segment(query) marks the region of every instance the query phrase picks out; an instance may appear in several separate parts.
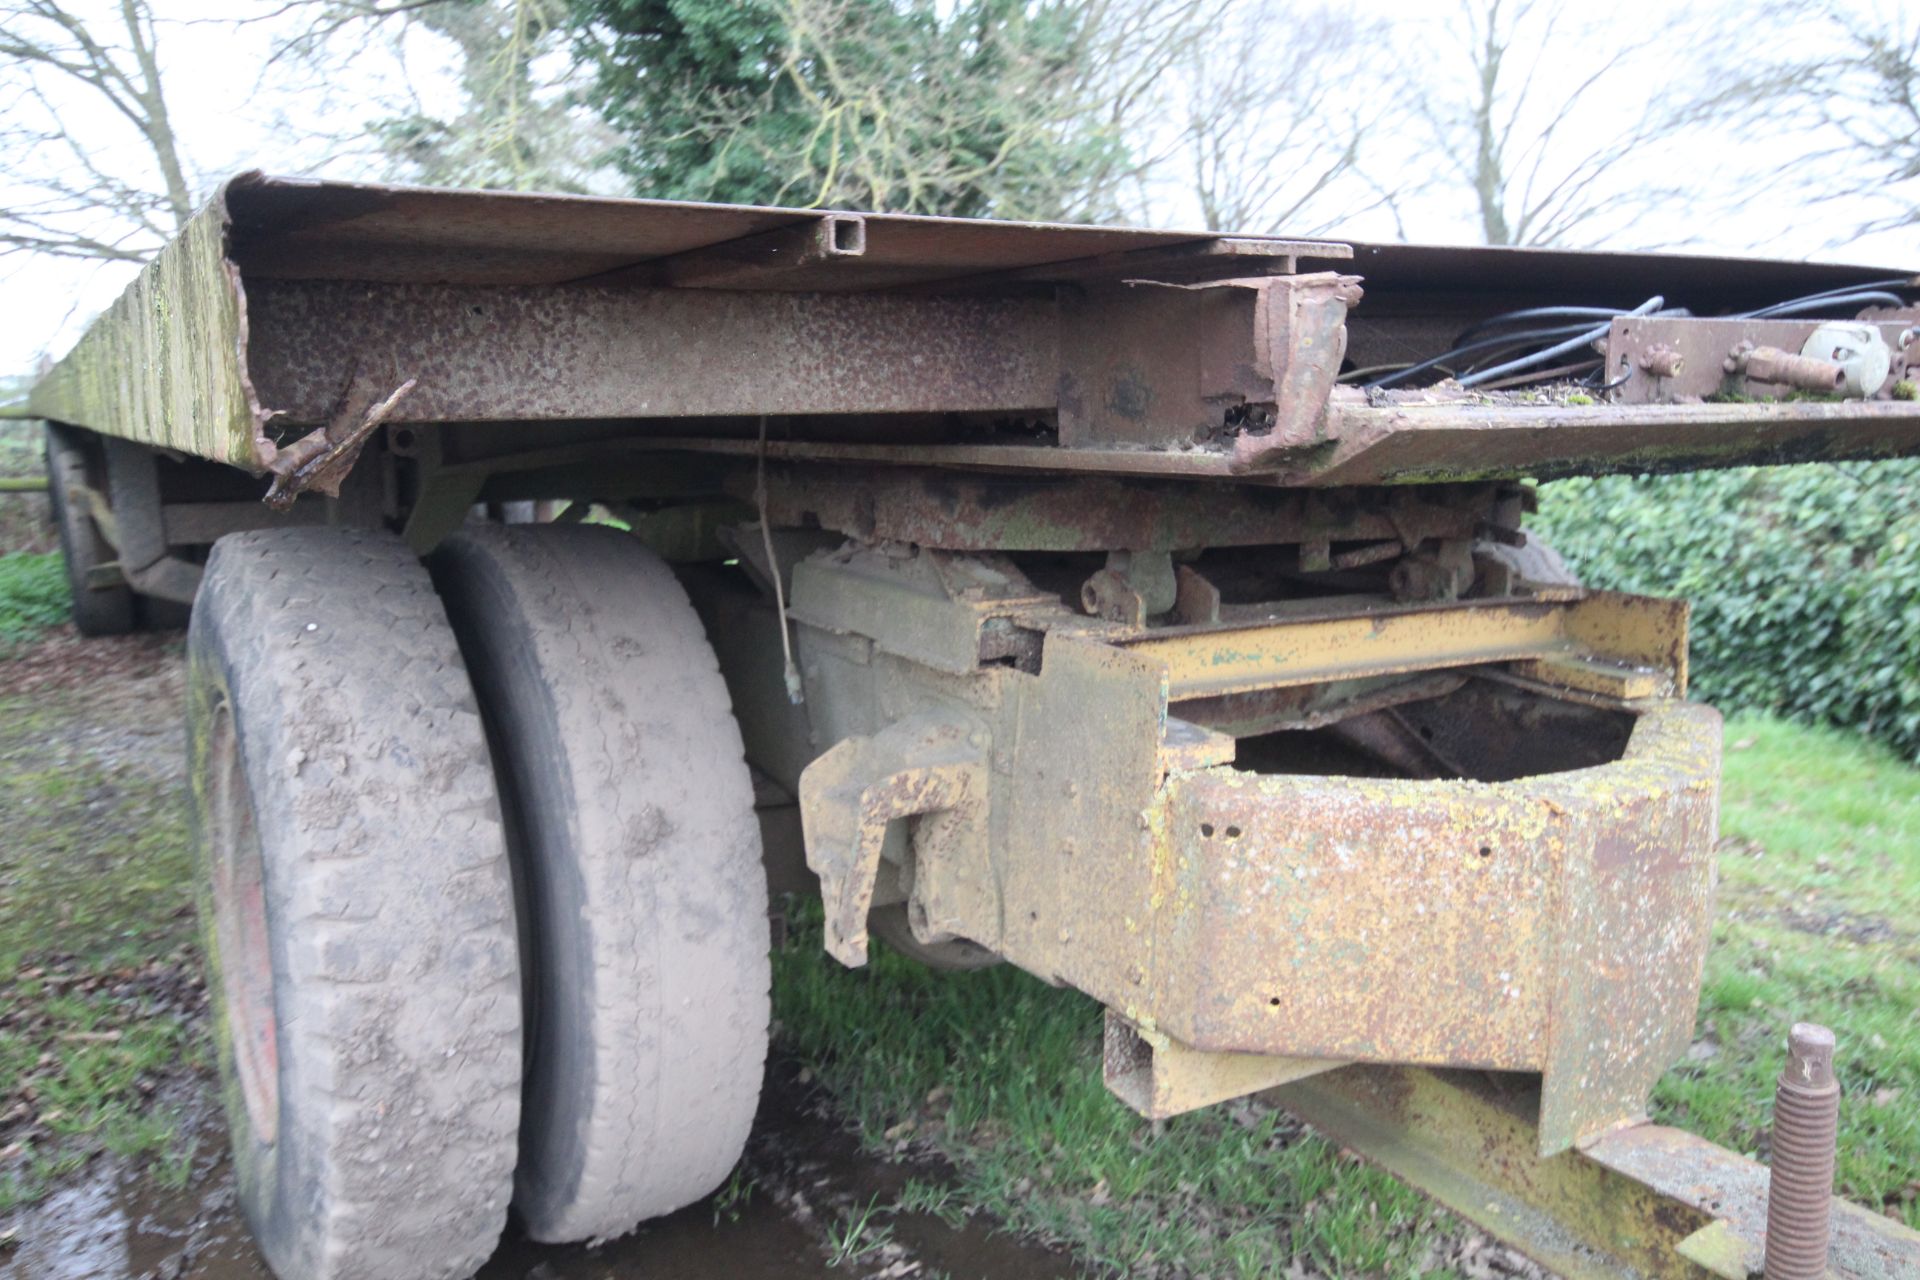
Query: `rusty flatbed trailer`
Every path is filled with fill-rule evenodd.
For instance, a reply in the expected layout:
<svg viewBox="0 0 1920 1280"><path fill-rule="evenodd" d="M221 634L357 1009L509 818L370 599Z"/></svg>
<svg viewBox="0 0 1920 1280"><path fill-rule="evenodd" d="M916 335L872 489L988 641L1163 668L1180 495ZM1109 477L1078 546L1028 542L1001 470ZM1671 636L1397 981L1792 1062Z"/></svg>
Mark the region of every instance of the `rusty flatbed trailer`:
<svg viewBox="0 0 1920 1280"><path fill-rule="evenodd" d="M1107 1083L1150 1117L1262 1091L1568 1276L1920 1275L1920 1236L1795 1181L1768 1229L1766 1169L1645 1119L1649 1090L1690 1039L1712 909L1720 721L1688 700L1686 604L1582 589L1524 529L1532 479L1920 453L1913 276L1861 268L1683 257L1435 248L299 182L235 178L36 388L82 627L109 631L190 599L195 788L228 1108L249 1222L281 1277L466 1275L490 1250L510 1201L537 1239L615 1235L712 1190L745 1141L766 1043L766 885L818 887L834 956L863 964L872 933L936 966L1006 960L1107 1006Z"/></svg>

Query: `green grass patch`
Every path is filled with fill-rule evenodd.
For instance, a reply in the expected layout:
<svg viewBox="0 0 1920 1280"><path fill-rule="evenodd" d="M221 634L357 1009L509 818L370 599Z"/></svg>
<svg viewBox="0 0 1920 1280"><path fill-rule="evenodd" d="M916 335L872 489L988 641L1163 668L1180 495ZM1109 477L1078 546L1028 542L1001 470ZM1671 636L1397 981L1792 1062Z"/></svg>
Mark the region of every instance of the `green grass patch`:
<svg viewBox="0 0 1920 1280"><path fill-rule="evenodd" d="M67 620L69 605L64 563L58 551L44 554L24 553L0 554L0 654L32 638L45 629Z"/></svg>
<svg viewBox="0 0 1920 1280"><path fill-rule="evenodd" d="M1766 1156L1774 1085L1783 1063L1785 1030L1795 1020L1818 1021L1833 1028L1839 1040L1837 1067L1843 1084L1836 1183L1840 1194L1873 1208L1890 1210L1909 1225L1920 1229L1920 1026L1920 965L1910 950L1804 933L1765 921L1733 920L1719 923L1707 965L1695 1053L1712 1052L1670 1070L1654 1094L1654 1117L1750 1155Z"/></svg>
<svg viewBox="0 0 1920 1280"><path fill-rule="evenodd" d="M950 1213L983 1209L1015 1229L1065 1243L1100 1271L1137 1276L1182 1272L1218 1276L1280 1275L1294 1257L1339 1275L1446 1276L1421 1264L1436 1226L1452 1222L1415 1192L1306 1135L1285 1117L1249 1107L1218 1107L1155 1125L1127 1110L1102 1086L1099 1054L1102 1011L1092 1000L1071 990L1051 988L1009 966L969 973L936 973L877 946L866 969L847 970L823 956L817 905L798 910L787 943L774 957L780 1042L827 1083L872 1149L889 1153L903 1136L930 1140L959 1171L950 1198L923 1182L909 1183L896 1210ZM851 1242L885 1227L869 1213L856 1231L840 1223Z"/></svg>
<svg viewBox="0 0 1920 1280"><path fill-rule="evenodd" d="M1460 1225L1414 1193L1258 1106L1220 1106L1154 1126L1125 1109L1101 1085L1099 1006L1075 991L1051 988L1009 967L971 973L932 973L876 945L868 968L848 971L822 955L818 907L804 907L774 963L779 1042L818 1073L873 1150L891 1154L905 1137L930 1141L958 1170L951 1186L912 1180L893 1209L957 1217L983 1209L1016 1229L1062 1242L1102 1273L1244 1276L1282 1274L1294 1258L1336 1276L1430 1276L1432 1237ZM1787 1025L1796 1020L1822 1021L1838 1033L1844 1082L1838 1179L1844 1195L1920 1224L1920 944L1920 772L1860 735L1747 715L1729 721L1724 791L1721 914L1707 967L1695 1051L1664 1078L1653 1099L1656 1117L1763 1159Z"/></svg>
<svg viewBox="0 0 1920 1280"><path fill-rule="evenodd" d="M0 1212L30 1201L101 1151L115 1152L176 1186L186 1178L191 1149L168 1095L168 1083L202 1066L195 989L189 843L184 805L178 791L125 770L110 770L82 751L57 744L58 712L17 698L0 701L0 813L6 814L6 838L0 842L0 971L12 976L7 1002L0 1014L0 1149Z"/></svg>
<svg viewBox="0 0 1920 1280"><path fill-rule="evenodd" d="M1837 1033L1843 1087L1837 1176L1840 1193L1920 1227L1920 898L1920 773L1886 749L1851 734L1752 715L1729 719L1723 786L1720 914L1707 963L1695 1055L1669 1073L1654 1096L1656 1116L1745 1153L1766 1154L1773 1088L1784 1057L1785 1029L1797 1019L1824 1023Z"/></svg>
<svg viewBox="0 0 1920 1280"><path fill-rule="evenodd" d="M1734 716L1727 724L1722 798L1722 836L1733 845L1723 854L1721 872L1731 904L1744 907L1755 895L1781 908L1860 912L1910 928L1920 919L1920 772L1887 749L1848 731L1811 727L1762 716Z"/></svg>

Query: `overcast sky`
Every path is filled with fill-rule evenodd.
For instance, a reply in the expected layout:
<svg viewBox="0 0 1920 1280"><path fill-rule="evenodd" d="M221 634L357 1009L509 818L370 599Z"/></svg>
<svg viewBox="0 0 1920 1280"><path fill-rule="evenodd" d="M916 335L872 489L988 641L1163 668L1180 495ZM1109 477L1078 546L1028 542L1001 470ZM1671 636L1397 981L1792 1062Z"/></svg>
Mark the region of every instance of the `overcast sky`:
<svg viewBox="0 0 1920 1280"><path fill-rule="evenodd" d="M162 22L158 41L171 109L203 195L220 176L251 168L378 180L384 176L377 156L323 139L353 135L370 119L370 102L398 82L398 71L386 50L372 50L357 65L321 81L290 64L263 78L261 69L281 25L271 21L235 22L271 13L278 7L263 0L155 0ZM1611 229L1610 240L1621 247L1672 245L1699 251L1873 262L1908 267L1920 264L1920 237L1912 230L1836 245L1857 219L1840 210L1809 217L1779 190L1758 186L1751 200L1723 208L1676 208ZM91 316L114 298L132 273L130 266L14 256L0 260L0 373L31 369L42 353L62 353ZM1640 102L1658 98L1684 70L1685 49L1671 49L1593 100L1555 147L1570 165ZM1649 15L1670 15L1670 5L1630 4L1596 19L1589 37L1557 51L1547 81L1576 83L1615 43L1646 30ZM1735 174L1756 146L1780 148L1781 139L1718 138L1635 156L1648 174L1683 173L1712 180L1719 168ZM1409 239L1467 244L1478 239L1471 207L1460 193L1435 183L1399 211ZM1391 18L1401 47L1436 48L1455 31L1446 7L1407 0L1359 0L1361 6ZM449 57L424 36L408 48L409 81L430 110L457 92ZM139 150L101 106L76 99L67 123L86 135L115 140L102 145L107 164L138 163ZM1157 192L1147 213L1156 224L1193 225L1190 204L1174 186ZM1394 222L1381 212L1339 228L1351 238L1394 238ZM1904 0L1856 0L1864 8L1905 10ZM1418 168L1431 162L1417 150L1408 150L1396 164ZM75 9L105 8L104 0L74 0ZM1730 20L1748 7L1731 1L1724 6Z"/></svg>

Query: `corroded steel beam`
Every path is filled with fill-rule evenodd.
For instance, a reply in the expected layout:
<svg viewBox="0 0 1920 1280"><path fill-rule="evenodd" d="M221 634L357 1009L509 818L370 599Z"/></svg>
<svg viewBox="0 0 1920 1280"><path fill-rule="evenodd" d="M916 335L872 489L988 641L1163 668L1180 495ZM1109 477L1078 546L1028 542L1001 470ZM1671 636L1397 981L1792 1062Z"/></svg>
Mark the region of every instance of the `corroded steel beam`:
<svg viewBox="0 0 1920 1280"><path fill-rule="evenodd" d="M1055 315L1051 303L1021 299L961 299L656 288L379 285L326 281L262 281L249 287L252 326L247 355L261 401L296 422L321 421L355 369L377 367L395 384L413 378L419 386L390 416L394 422L565 421L624 418L1048 411L1055 402L1059 370Z"/></svg>
<svg viewBox="0 0 1920 1280"><path fill-rule="evenodd" d="M1272 487L1333 488L1380 485L1497 482L1622 472L1662 473L1734 466L1875 459L1920 454L1920 402L1749 402L1613 405L1487 403L1480 401L1372 404L1342 389L1332 394L1319 443L1293 450L1264 448L1260 437L1227 436L1197 445L1171 429L1162 449L1086 442L1071 448L1044 443L910 443L774 440L763 449L768 458L846 466L962 468L1238 481ZM761 452L753 440L697 436L676 432L629 443L635 450L701 452L752 458Z"/></svg>
<svg viewBox="0 0 1920 1280"><path fill-rule="evenodd" d="M1617 1129L1548 1159L1538 1157L1539 1081L1528 1075L1386 1067L1349 1067L1284 1086L1267 1095L1334 1141L1376 1163L1568 1279L1746 1280L1761 1273L1766 1225L1767 1168L1683 1131L1645 1123ZM1836 1197L1828 1274L1839 1280L1888 1280L1920 1274L1920 1233Z"/></svg>
<svg viewBox="0 0 1920 1280"><path fill-rule="evenodd" d="M247 359L259 401L290 422L322 421L357 375L418 385L389 415L390 422L473 422L659 418L695 419L766 414L806 417L947 413L1037 415L1056 423L1064 446L1186 446L1236 428L1266 448L1302 449L1317 444L1343 347L1345 307L1359 295L1352 278L1325 274L1223 282L1180 288L1097 288L1054 300L575 286L566 289L270 280L250 284Z"/></svg>
<svg viewBox="0 0 1920 1280"><path fill-rule="evenodd" d="M1501 519L1501 495L1512 492L1497 485L1400 487L1329 495L1238 486L1229 488L1152 480L955 471L930 468L848 468L819 464L781 463L764 469L769 520L776 526L828 528L862 540L902 542L935 549L1080 552L1300 544L1401 539L1414 546L1429 538L1472 539ZM741 501L752 501L760 482L756 469L737 465L725 485Z"/></svg>
<svg viewBox="0 0 1920 1280"><path fill-rule="evenodd" d="M1436 1063L1544 1071L1538 1139L1553 1151L1638 1112L1657 1078L1687 1047L1709 933L1720 725L1716 713L1690 704L1656 703L1641 715L1619 761L1499 783L1261 774L1214 768L1170 777L1155 813L1155 876L1151 973L1138 994L1116 1006L1193 1047L1331 1059Z"/></svg>
<svg viewBox="0 0 1920 1280"><path fill-rule="evenodd" d="M1342 391L1328 410L1328 434L1336 443L1315 459L1271 458L1266 468L1282 483L1321 485L1452 482L1528 477L1544 480L1576 475L1677 472L1718 467L1883 458L1920 453L1920 402L1731 402L1651 404L1499 404L1425 396L1375 404Z"/></svg>
<svg viewBox="0 0 1920 1280"><path fill-rule="evenodd" d="M260 471L310 465L304 455L280 461L298 434L336 417L349 399L407 394L385 414L390 423L629 423L638 438L677 424L657 448L741 448L718 420L780 415L797 421L779 453L822 461L1192 476L1318 487L1474 480L1894 455L1920 451L1920 409L1909 402L1648 404L1523 402L1431 391L1368 394L1335 385L1361 278L1330 272L1189 281L1192 263L1341 261L1347 246L869 215L396 191L246 178L224 189L32 393L34 414ZM1389 295L1380 305L1389 320L1411 301L1390 291L1451 278L1459 253L1371 248L1353 258ZM1595 264L1576 255L1518 258L1490 255L1488 268L1528 277L1549 263L1575 280ZM1048 436L1019 446L964 442L998 414ZM1797 272L1741 263L1748 284ZM1717 332L1718 321L1669 320L1679 333ZM1693 278L1707 264L1674 260L1658 267ZM963 430L938 415L968 415Z"/></svg>
<svg viewBox="0 0 1920 1280"><path fill-rule="evenodd" d="M1614 321L1607 339L1610 379L1623 381L1615 396L1620 403L1653 403L1676 398L1702 398L1728 393L1736 399L1788 398L1796 385L1784 377L1765 382L1760 375L1769 371L1752 360L1767 348L1797 354L1817 330L1834 327L1831 321L1812 320L1679 317L1637 317ZM1884 316L1871 323L1886 345L1887 362L1878 367L1880 378L1874 387L1859 387L1858 393L1871 398L1908 375L1907 354L1920 312L1909 308L1904 313ZM1824 369L1822 391L1836 391L1831 362L1819 359L1814 366ZM1916 357L1920 357L1920 346L1912 347Z"/></svg>

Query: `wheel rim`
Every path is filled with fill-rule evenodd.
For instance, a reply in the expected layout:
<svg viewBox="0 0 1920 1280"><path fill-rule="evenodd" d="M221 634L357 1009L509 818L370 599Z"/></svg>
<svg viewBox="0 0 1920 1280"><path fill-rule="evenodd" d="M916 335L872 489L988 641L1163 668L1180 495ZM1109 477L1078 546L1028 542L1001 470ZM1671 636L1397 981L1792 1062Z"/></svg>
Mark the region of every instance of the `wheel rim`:
<svg viewBox="0 0 1920 1280"><path fill-rule="evenodd" d="M278 1109L278 1052L272 966L266 915L263 866L254 811L244 775L230 707L223 699L215 712L209 744L209 803L216 947L234 1069L253 1133L264 1144L276 1138Z"/></svg>

